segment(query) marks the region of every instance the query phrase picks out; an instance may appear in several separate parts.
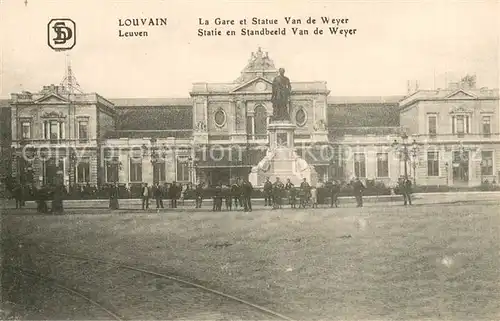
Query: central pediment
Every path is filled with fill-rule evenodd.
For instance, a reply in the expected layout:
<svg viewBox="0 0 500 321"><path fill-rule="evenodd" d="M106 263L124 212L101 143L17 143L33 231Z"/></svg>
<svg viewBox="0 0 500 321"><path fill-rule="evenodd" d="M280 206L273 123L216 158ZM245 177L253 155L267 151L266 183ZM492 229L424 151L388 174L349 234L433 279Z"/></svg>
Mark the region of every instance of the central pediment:
<svg viewBox="0 0 500 321"><path fill-rule="evenodd" d="M458 90L445 97L447 99L473 99L477 98L474 94L467 92L461 89L459 90Z"/></svg>
<svg viewBox="0 0 500 321"><path fill-rule="evenodd" d="M69 100L59 95L54 93L51 93L47 95L40 98L35 101L35 103L40 104L62 104L69 103Z"/></svg>
<svg viewBox="0 0 500 321"><path fill-rule="evenodd" d="M261 77L257 77L247 82L240 85L239 85L232 90L231 89L231 93L243 93L241 92L250 93L271 93L272 91L272 82L265 78Z"/></svg>

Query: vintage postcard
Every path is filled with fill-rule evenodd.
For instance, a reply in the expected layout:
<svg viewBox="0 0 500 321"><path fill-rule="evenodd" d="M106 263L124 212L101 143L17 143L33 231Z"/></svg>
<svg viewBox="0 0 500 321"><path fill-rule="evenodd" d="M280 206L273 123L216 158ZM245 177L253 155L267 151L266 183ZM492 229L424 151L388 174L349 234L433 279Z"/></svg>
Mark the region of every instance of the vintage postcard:
<svg viewBox="0 0 500 321"><path fill-rule="evenodd" d="M495 0L473 1L369 1L81 0L0 0L0 99L1 287L0 319L19 320L500 320L500 197L499 2Z"/></svg>

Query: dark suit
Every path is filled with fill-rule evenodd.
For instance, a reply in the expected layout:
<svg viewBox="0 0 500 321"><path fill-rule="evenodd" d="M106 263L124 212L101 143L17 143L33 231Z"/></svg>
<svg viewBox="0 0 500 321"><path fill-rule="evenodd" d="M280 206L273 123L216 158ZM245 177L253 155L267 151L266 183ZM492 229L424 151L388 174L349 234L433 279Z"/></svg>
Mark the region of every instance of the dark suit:
<svg viewBox="0 0 500 321"><path fill-rule="evenodd" d="M354 195L356 199L357 205L357 207L361 207L363 206L363 202L362 195L363 197L363 192L365 188L364 184L360 181L358 181L360 180L356 181L352 184L353 188Z"/></svg>
<svg viewBox="0 0 500 321"><path fill-rule="evenodd" d="M411 196L412 188L412 184L411 180L407 179L406 179L400 182L400 189L404 199L404 205L412 205Z"/></svg>
<svg viewBox="0 0 500 321"><path fill-rule="evenodd" d="M161 207L162 208L164 208L163 201L163 192L162 188L158 185L159 186L155 186L154 195L156 202L156 207L157 209Z"/></svg>
<svg viewBox="0 0 500 321"><path fill-rule="evenodd" d="M252 211L251 199L253 190L253 187L251 183L247 181L242 183L242 191L244 210L245 212Z"/></svg>
<svg viewBox="0 0 500 321"><path fill-rule="evenodd" d="M266 181L264 185L264 190L265 206L271 206L273 203L273 196L272 198L273 190L273 185L270 181Z"/></svg>
<svg viewBox="0 0 500 321"><path fill-rule="evenodd" d="M149 204L150 192L148 187L147 186L143 186L145 187L142 187L141 191L142 205L142 209L147 209L149 208Z"/></svg>

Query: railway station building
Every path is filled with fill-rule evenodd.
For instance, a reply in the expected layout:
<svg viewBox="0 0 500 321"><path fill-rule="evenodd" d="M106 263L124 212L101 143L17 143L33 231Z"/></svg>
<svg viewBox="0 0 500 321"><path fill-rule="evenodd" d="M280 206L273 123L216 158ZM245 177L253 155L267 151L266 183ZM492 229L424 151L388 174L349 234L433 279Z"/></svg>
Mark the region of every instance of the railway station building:
<svg viewBox="0 0 500 321"><path fill-rule="evenodd" d="M272 114L271 95L272 80L277 74L277 68L269 55L258 48L235 80L224 83L199 82L194 84L185 98L110 98L94 93L76 92L64 85L49 85L36 92L13 93L10 99L0 100L2 175L12 174L18 181L49 183L58 179L68 186L84 184L99 185L116 182L129 185L170 182L193 183L203 181L210 184L227 183L238 177L247 177L265 156L269 142L268 125ZM294 144L297 152L314 171L316 182L332 179L347 180L356 177L394 184L400 176L407 175L420 185L476 186L485 180L498 182L500 173L500 118L498 89L477 88L474 77L466 77L444 89L411 91L405 95L382 97L332 97L326 81L292 81L292 94L289 111L291 122L295 125Z"/></svg>

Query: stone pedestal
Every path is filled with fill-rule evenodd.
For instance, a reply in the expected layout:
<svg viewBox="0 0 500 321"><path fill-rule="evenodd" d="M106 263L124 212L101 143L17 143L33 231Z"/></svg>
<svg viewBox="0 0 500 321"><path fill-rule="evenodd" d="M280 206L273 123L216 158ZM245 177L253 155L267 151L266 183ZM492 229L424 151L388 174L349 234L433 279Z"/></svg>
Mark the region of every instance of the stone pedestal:
<svg viewBox="0 0 500 321"><path fill-rule="evenodd" d="M304 178L310 183L316 183L312 181L316 176L312 167L296 153L294 145L294 137L295 125L288 121L286 122L276 122L270 123L268 127L269 137L269 145L266 156L255 166L253 167L249 176L249 181L255 186L262 186L268 176L273 183L278 176L284 183L288 178L296 186L300 185Z"/></svg>

